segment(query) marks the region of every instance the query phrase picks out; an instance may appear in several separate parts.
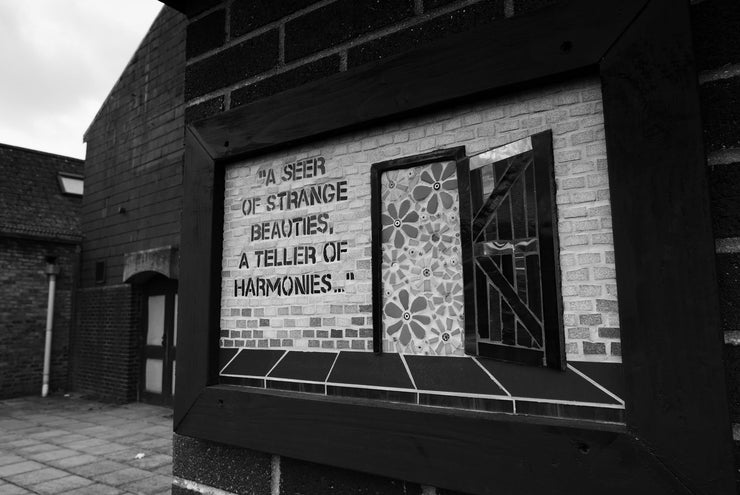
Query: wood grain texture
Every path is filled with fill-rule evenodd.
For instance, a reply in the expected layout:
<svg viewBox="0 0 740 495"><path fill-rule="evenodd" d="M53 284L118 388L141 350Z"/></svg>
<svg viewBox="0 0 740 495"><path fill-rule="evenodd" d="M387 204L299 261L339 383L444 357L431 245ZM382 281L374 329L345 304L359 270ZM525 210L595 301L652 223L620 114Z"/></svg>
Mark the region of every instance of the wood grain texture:
<svg viewBox="0 0 740 495"><path fill-rule="evenodd" d="M636 490L654 495L689 493L658 461L621 427L615 425L517 417L509 415L469 413L352 399L301 397L278 391L249 391L227 386L216 386L204 390L176 431L179 434L286 456L470 493L487 494L514 494L553 493L553 487L577 487L576 493L624 494Z"/></svg>
<svg viewBox="0 0 740 495"><path fill-rule="evenodd" d="M180 252L181 273L179 289L178 334L178 352L174 418L174 426L181 421L197 396L205 386L216 383L218 371L219 322L223 215L223 194L224 188L223 167L217 167L191 131L186 132L186 149L183 180L183 207Z"/></svg>
<svg viewBox="0 0 740 495"><path fill-rule="evenodd" d="M721 352L717 286L696 75L693 64L687 1L654 0L607 55L602 66L604 104L622 344L626 386L627 423L671 470L677 473L695 494L734 494L731 443Z"/></svg>
<svg viewBox="0 0 740 495"><path fill-rule="evenodd" d="M595 66L618 37L625 25L639 12L647 0L595 3L589 0L567 0L539 10L537 15L527 15L499 22L494 29L486 27L448 38L440 42L318 81L192 124L213 157L222 158L264 151L335 131L345 131L354 126L369 123L488 91Z"/></svg>

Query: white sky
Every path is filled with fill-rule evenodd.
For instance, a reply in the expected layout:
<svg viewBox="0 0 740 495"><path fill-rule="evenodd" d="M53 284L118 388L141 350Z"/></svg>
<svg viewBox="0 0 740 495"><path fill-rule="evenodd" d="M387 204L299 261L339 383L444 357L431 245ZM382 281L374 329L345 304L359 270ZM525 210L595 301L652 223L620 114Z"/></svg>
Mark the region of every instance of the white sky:
<svg viewBox="0 0 740 495"><path fill-rule="evenodd" d="M82 136L138 46L163 4L156 0L0 0L0 143L82 158L86 155Z"/></svg>

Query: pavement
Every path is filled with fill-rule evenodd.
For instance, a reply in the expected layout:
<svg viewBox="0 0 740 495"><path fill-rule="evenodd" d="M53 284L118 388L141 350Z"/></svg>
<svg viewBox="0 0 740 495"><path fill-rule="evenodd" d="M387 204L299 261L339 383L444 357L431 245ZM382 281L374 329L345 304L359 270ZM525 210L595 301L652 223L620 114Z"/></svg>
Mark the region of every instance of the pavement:
<svg viewBox="0 0 740 495"><path fill-rule="evenodd" d="M0 495L30 494L55 494L73 495L170 494L172 479L172 409L138 403L122 405L105 404L80 398L60 397L30 397L0 401Z"/></svg>

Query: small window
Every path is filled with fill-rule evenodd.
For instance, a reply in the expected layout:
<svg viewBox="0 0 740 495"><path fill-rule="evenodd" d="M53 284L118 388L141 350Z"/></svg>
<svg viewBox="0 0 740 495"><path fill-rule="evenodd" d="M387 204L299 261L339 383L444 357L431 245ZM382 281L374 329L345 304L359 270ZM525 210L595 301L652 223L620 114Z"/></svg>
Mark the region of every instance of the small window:
<svg viewBox="0 0 740 495"><path fill-rule="evenodd" d="M95 282L99 284L105 283L106 279L106 268L105 261L97 261L95 264Z"/></svg>
<svg viewBox="0 0 740 495"><path fill-rule="evenodd" d="M60 188L63 194L82 196L84 188L84 178L78 175L63 173L59 173L58 177Z"/></svg>

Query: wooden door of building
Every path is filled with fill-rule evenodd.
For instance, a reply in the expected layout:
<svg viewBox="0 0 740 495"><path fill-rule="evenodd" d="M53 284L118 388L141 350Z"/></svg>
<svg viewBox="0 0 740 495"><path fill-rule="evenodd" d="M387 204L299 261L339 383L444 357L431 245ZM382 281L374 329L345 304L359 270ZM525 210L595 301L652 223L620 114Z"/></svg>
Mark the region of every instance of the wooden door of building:
<svg viewBox="0 0 740 495"><path fill-rule="evenodd" d="M140 380L141 401L159 404L170 404L174 393L174 383L176 356L177 322L177 281L158 277L146 286L143 311L144 341Z"/></svg>

